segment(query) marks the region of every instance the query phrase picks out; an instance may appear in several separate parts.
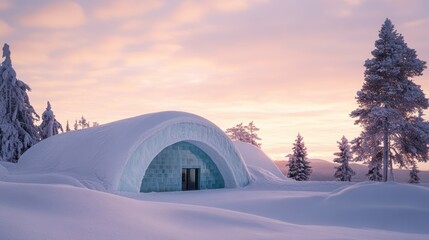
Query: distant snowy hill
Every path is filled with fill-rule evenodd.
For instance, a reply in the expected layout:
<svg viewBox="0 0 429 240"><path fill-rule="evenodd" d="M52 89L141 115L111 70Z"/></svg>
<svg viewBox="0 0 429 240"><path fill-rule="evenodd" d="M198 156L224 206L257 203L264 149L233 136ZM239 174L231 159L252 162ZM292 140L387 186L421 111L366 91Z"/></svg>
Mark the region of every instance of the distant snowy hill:
<svg viewBox="0 0 429 240"><path fill-rule="evenodd" d="M313 172L309 180L316 181L334 181L335 179L333 175L335 170L334 169L336 164L324 160L316 159L309 159L310 162L313 169ZM356 175L352 177L352 181L355 182L366 181L367 177L364 175L367 173L368 169L366 165L356 164L351 164L352 169L356 172ZM409 178L409 170L399 169L394 169L394 175L396 182L407 182ZM273 161L276 165L281 171L283 174L287 175L287 170L286 165L287 161L281 160L283 161ZM422 183L429 183L429 171L421 171L419 174Z"/></svg>

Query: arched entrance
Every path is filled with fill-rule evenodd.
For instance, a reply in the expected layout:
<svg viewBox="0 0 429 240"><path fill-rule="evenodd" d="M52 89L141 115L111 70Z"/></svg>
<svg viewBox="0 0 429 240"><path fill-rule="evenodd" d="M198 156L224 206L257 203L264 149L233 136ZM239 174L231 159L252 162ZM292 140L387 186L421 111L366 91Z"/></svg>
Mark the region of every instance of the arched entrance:
<svg viewBox="0 0 429 240"><path fill-rule="evenodd" d="M180 141L165 148L152 160L145 172L140 189L141 192L158 192L169 191L192 190L207 189L224 188L225 184L224 179L216 165L207 153L206 153L200 148L191 143L184 141Z"/></svg>

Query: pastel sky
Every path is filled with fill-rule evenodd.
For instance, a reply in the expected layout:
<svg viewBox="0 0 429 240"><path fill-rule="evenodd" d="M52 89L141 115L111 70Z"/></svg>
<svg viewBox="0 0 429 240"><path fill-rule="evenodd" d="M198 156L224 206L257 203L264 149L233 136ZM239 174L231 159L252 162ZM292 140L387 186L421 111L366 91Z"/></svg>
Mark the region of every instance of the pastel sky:
<svg viewBox="0 0 429 240"><path fill-rule="evenodd" d="M403 34L409 47L416 49L420 59L429 61L429 1L421 0L222 0L123 0L119 1L23 0L14 1L0 0L0 38L10 45L13 64L19 78L31 86L30 101L40 115L46 107L46 101L50 101L57 118L65 126L67 119L72 123L82 115L91 121L105 123L151 112L174 110L191 112L206 117L224 130L238 123L254 121L261 130L262 148L272 159L281 160L289 153L298 132L304 137L310 158L333 159L333 153L337 151L337 142L343 134L350 139L358 135L360 128L354 125L349 113L357 107L355 96L363 84L364 61L369 58L382 23L387 18L391 19L399 33ZM414 80L429 94L429 69L425 75Z"/></svg>

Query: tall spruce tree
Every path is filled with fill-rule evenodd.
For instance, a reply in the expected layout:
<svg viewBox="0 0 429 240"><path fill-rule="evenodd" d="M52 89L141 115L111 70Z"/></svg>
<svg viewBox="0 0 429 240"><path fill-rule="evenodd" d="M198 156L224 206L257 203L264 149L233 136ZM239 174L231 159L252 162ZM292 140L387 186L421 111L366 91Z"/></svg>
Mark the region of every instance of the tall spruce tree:
<svg viewBox="0 0 429 240"><path fill-rule="evenodd" d="M0 140L0 161L17 162L19 158L26 150L39 141L38 129L34 124L34 120L39 119L39 117L30 103L27 92L31 90L29 86L22 81L16 78L16 73L12 66L11 55L8 43L3 45L3 54L4 60L1 65L0 70Z"/></svg>
<svg viewBox="0 0 429 240"><path fill-rule="evenodd" d="M334 159L334 162L338 163L341 165L335 167L336 171L335 170L334 176L337 180L342 181L351 181L351 177L355 175L356 174L352 169L349 164L349 160L350 162L352 160L352 156L349 143L346 137L344 136L343 136L340 141L337 142L340 151L333 154L338 157Z"/></svg>
<svg viewBox="0 0 429 240"><path fill-rule="evenodd" d="M388 181L388 166L391 166L390 179L393 180L393 162L401 167L413 164L416 160L424 162L428 161L428 150L429 130L428 123L418 118L420 112L429 106L428 100L419 86L414 83L411 78L422 75L423 71L426 67L426 63L418 58L415 50L408 47L402 35L398 34L390 20L386 19L379 33L379 39L375 41L375 49L371 53L374 58L366 60L364 65L366 69L364 74L365 80L361 90L357 92L356 100L360 107L351 113L351 117L356 118L355 124L362 126L363 130L360 136L360 146L364 153L359 159L369 162L379 153L378 147L382 144L383 168L383 181Z"/></svg>
<svg viewBox="0 0 429 240"><path fill-rule="evenodd" d="M289 155L289 160L287 165L288 169L288 173L286 177L294 179L297 181L304 181L309 180L312 171L311 169L310 162L307 161L307 150L303 141L303 138L299 133L296 140L294 144L293 145L293 153Z"/></svg>
<svg viewBox="0 0 429 240"><path fill-rule="evenodd" d="M42 140L57 134L58 134L60 129L62 133L63 131L62 125L55 119L55 116L51 108L51 105L49 101L47 103L47 107L43 114L42 115L42 122L40 126L39 127L40 131L40 135Z"/></svg>

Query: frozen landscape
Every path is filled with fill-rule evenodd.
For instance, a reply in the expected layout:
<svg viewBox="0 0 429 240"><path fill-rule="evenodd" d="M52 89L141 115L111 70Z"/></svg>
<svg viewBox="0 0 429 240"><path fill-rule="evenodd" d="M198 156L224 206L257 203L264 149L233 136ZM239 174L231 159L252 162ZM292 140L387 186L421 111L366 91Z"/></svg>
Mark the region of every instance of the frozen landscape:
<svg viewBox="0 0 429 240"><path fill-rule="evenodd" d="M405 1L322 0L306 1L256 0L222 1L218 0L98 1L66 0L22 1L0 0L0 37L4 40L0 68L0 240L149 239L324 239L429 240L429 123L428 119L429 101L425 94L429 88L427 73L429 13L429 0Z"/></svg>
<svg viewBox="0 0 429 240"><path fill-rule="evenodd" d="M419 185L392 183L365 182L359 183L346 183L330 181L322 182L297 182L285 179L267 156L254 146L244 143L235 143L248 167L252 180L248 186L241 188L177 192L145 193L104 192L87 189L75 179L58 174L27 174L19 173L14 164L1 163L0 168L0 239L188 239L192 238L211 239L429 239L429 229L426 224L429 220L429 188Z"/></svg>

